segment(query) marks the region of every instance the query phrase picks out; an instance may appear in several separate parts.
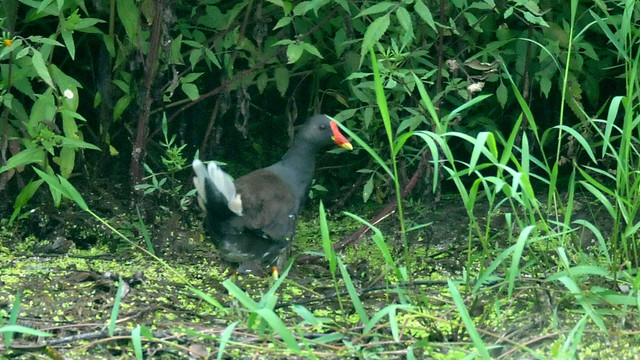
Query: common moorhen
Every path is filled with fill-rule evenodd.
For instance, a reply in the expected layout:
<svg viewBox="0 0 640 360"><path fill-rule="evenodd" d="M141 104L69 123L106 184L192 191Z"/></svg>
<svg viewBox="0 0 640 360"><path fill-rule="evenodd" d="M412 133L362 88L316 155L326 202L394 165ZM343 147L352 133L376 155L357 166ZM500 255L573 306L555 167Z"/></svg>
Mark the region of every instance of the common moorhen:
<svg viewBox="0 0 640 360"><path fill-rule="evenodd" d="M222 258L228 262L238 265L238 273L259 273L268 265L275 264L281 267L286 258L285 254L293 241L297 218L306 199L312 180L315 167L315 155L324 148L334 143L344 148L352 149L351 143L341 134L335 121L324 115L316 115L305 122L294 138L292 145L280 161L268 167L251 172L233 181L231 177L212 161L206 167L199 159L193 160L193 168L196 175L193 180L198 193L198 201L205 214L205 222L212 241L219 251Z"/></svg>

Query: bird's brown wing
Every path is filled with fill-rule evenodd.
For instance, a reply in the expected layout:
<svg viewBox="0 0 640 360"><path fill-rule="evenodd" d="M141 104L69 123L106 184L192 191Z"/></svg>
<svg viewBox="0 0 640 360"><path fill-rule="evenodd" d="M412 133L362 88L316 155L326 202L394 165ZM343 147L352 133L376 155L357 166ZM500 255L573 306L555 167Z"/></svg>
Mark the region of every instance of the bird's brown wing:
<svg viewBox="0 0 640 360"><path fill-rule="evenodd" d="M237 179L235 183L237 192L241 195L243 214L238 220L248 229L277 242L282 241L291 241L294 236L298 204L292 193L291 189L274 173L266 169L260 169Z"/></svg>

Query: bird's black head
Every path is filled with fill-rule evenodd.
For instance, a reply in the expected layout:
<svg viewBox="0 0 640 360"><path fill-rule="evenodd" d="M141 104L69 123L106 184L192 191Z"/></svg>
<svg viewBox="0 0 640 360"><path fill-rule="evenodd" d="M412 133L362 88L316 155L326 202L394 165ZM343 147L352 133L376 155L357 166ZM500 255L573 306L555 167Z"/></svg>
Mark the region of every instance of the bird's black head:
<svg viewBox="0 0 640 360"><path fill-rule="evenodd" d="M318 149L325 147L334 143L344 148L351 150L353 149L352 145L340 131L336 122L326 115L315 115L306 121L301 127L295 137L295 141L300 141L311 147Z"/></svg>

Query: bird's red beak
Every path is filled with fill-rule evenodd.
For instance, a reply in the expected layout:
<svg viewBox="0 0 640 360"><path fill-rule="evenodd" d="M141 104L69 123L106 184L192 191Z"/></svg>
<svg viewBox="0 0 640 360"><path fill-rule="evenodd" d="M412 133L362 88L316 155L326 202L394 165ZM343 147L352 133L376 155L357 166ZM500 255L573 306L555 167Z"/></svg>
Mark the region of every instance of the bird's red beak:
<svg viewBox="0 0 640 360"><path fill-rule="evenodd" d="M349 150L353 150L353 146L340 131L338 126L336 122L332 120L331 122L330 120L330 126L333 133L333 137L332 137L335 143L339 146Z"/></svg>

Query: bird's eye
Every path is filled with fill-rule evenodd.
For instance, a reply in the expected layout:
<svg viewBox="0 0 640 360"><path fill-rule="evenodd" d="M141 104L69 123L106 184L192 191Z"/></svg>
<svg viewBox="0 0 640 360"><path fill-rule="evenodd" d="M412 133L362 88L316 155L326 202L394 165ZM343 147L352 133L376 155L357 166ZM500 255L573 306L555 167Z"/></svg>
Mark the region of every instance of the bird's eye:
<svg viewBox="0 0 640 360"><path fill-rule="evenodd" d="M324 124L322 124L318 127L322 130L326 129L326 125Z"/></svg>

